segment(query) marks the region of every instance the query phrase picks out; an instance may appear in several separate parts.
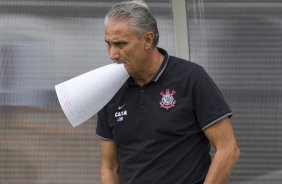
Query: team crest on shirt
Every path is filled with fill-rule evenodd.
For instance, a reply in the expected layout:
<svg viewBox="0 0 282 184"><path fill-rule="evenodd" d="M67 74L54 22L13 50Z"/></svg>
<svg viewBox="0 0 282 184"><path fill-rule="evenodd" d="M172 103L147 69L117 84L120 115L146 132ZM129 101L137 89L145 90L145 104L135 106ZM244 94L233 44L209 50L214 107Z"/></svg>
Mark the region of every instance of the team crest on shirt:
<svg viewBox="0 0 282 184"><path fill-rule="evenodd" d="M160 94L162 97L160 103L160 107L167 109L167 110L173 107L175 107L176 101L173 96L175 93L176 95L176 91L174 90L171 91L168 89L167 88L165 92L161 91Z"/></svg>

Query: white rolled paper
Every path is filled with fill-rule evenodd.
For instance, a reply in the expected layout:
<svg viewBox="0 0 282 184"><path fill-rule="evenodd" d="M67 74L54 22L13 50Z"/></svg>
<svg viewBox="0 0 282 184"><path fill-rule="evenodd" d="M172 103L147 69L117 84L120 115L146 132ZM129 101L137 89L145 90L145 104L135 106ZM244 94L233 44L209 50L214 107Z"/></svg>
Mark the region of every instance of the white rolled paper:
<svg viewBox="0 0 282 184"><path fill-rule="evenodd" d="M75 127L81 124L93 116L106 105L117 92L128 78L130 76L125 69L123 64L118 64L114 63L96 69L73 78L69 80L59 84L55 86L56 93L60 104L62 108L64 113L69 121L73 127Z"/></svg>

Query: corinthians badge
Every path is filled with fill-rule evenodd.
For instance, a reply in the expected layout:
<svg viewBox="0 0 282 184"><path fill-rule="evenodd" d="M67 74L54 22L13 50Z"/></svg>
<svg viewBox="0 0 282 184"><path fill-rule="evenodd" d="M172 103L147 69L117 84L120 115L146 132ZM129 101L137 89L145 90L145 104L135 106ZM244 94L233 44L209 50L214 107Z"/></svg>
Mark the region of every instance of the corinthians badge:
<svg viewBox="0 0 282 184"><path fill-rule="evenodd" d="M172 90L171 93L169 89L166 89L165 94L162 90L160 93L160 94L162 97L161 101L160 102L160 107L167 109L167 110L173 107L175 107L176 101L176 99L175 101L173 95L177 93L176 92L175 90Z"/></svg>

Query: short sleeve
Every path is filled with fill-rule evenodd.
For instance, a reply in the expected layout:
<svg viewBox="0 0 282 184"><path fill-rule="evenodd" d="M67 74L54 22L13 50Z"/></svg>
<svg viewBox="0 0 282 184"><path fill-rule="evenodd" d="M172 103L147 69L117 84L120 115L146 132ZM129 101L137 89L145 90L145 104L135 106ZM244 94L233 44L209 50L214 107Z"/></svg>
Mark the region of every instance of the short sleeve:
<svg viewBox="0 0 282 184"><path fill-rule="evenodd" d="M113 140L113 136L112 131L108 122L107 113L106 107L103 108L103 109L98 112L97 125L96 130L96 134L100 139L105 140Z"/></svg>
<svg viewBox="0 0 282 184"><path fill-rule="evenodd" d="M192 81L193 85L192 90L194 106L195 106L195 111L196 117L202 130L204 130L215 123L222 119L226 117L231 117L232 113L221 92L218 88L215 83L207 73L201 66L199 66L193 71L192 76Z"/></svg>

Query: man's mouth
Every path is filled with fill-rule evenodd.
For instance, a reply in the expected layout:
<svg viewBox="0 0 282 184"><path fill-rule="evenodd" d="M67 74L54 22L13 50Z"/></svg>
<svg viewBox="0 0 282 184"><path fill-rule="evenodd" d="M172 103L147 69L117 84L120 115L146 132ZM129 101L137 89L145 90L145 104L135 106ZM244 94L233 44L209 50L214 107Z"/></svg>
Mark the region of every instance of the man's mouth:
<svg viewBox="0 0 282 184"><path fill-rule="evenodd" d="M122 64L122 62L117 60L113 60L113 62L118 64Z"/></svg>

